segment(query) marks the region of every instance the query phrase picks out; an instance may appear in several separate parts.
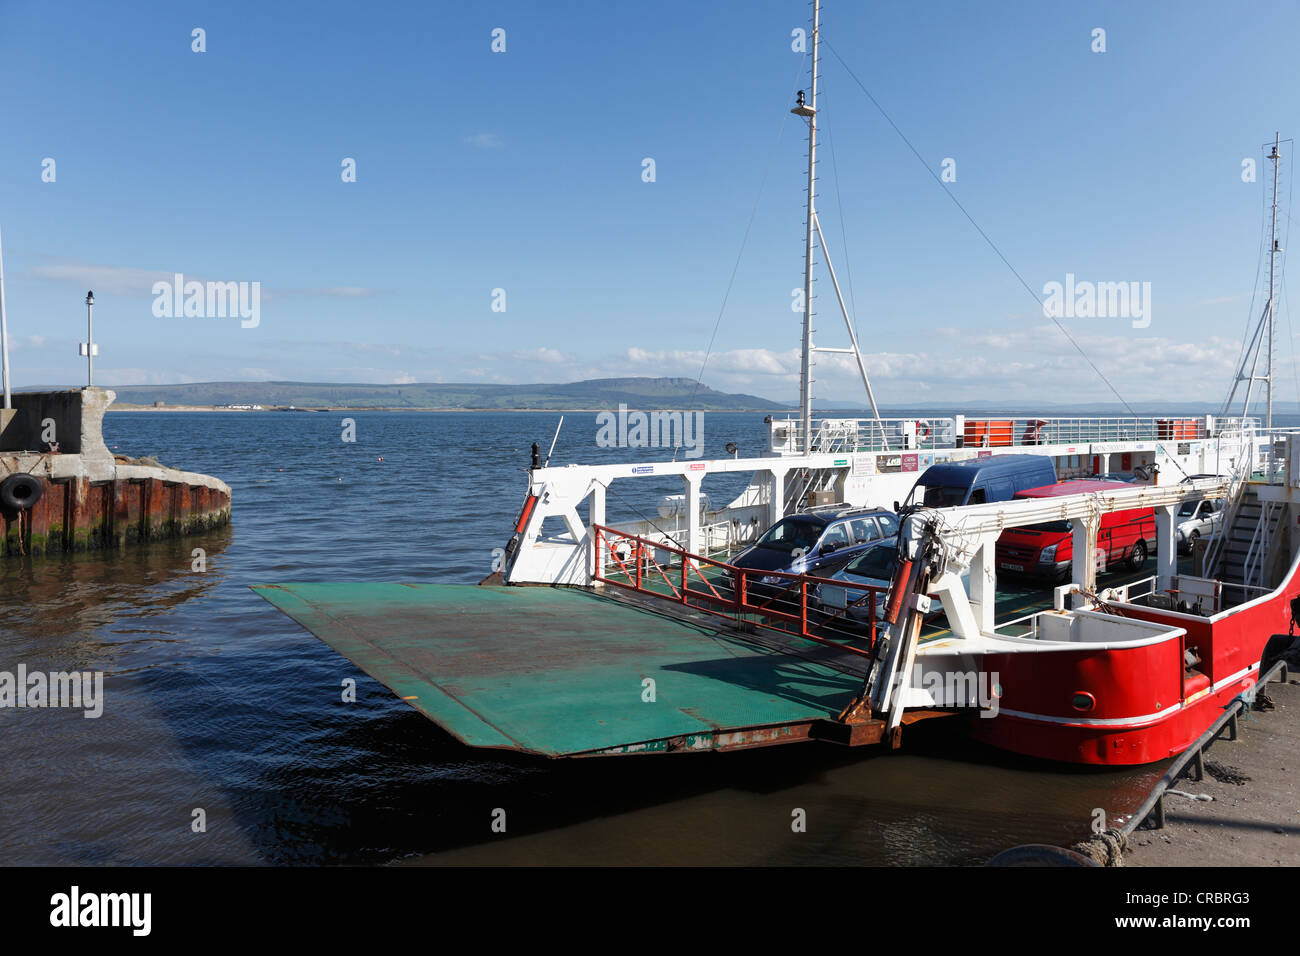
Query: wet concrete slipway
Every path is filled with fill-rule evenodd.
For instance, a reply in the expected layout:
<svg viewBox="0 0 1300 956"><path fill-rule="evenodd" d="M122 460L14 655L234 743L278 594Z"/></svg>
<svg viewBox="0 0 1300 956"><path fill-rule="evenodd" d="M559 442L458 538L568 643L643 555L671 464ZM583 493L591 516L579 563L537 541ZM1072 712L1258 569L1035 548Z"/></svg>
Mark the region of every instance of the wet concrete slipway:
<svg viewBox="0 0 1300 956"><path fill-rule="evenodd" d="M1294 866L1300 864L1300 682L1293 667L1287 684L1272 682L1261 688L1268 705L1248 712L1239 723L1238 739L1220 738L1205 753L1205 775L1201 781L1182 779L1174 785L1181 793L1167 797L1164 829L1138 831L1130 841L1133 853L1125 859L1129 866Z"/></svg>

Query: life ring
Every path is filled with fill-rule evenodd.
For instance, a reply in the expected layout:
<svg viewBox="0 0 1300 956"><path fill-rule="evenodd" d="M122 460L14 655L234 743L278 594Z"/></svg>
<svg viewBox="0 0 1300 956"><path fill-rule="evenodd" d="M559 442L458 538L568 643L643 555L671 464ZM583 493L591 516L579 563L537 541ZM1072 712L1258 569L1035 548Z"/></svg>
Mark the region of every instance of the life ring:
<svg viewBox="0 0 1300 956"><path fill-rule="evenodd" d="M635 547L632 543L625 539L607 540L607 546L609 558L621 565L628 565L635 557L639 557L639 547Z"/></svg>
<svg viewBox="0 0 1300 956"><path fill-rule="evenodd" d="M27 473L17 473L10 475L0 483L0 505L10 511L21 511L29 509L37 503L43 495L44 485L40 480Z"/></svg>
<svg viewBox="0 0 1300 956"><path fill-rule="evenodd" d="M916 435L919 440L924 440L930 437L931 431L928 421L918 421L916 427Z"/></svg>

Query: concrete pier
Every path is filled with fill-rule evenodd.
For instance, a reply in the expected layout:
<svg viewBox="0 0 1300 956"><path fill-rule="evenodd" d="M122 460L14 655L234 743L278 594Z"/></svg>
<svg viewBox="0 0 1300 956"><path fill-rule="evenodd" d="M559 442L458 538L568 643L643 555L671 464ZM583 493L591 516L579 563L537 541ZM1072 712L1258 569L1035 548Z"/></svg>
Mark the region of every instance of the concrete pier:
<svg viewBox="0 0 1300 956"><path fill-rule="evenodd" d="M7 480L25 474L41 484L33 502L20 506L0 504L4 556L33 555L122 547L143 540L182 536L225 524L230 520L230 488L217 478L112 455L102 437L103 416L115 397L114 392L96 387L37 393L15 393L12 410L0 416L0 500Z"/></svg>
<svg viewBox="0 0 1300 956"><path fill-rule="evenodd" d="M1167 795L1165 825L1162 829L1139 829L1128 840L1132 853L1126 859L1126 866L1294 866L1300 863L1300 682L1294 669L1288 683L1261 684L1261 692L1269 697L1273 709L1242 715L1237 740L1219 739L1205 753L1206 774L1200 781L1185 777L1173 786L1192 797Z"/></svg>

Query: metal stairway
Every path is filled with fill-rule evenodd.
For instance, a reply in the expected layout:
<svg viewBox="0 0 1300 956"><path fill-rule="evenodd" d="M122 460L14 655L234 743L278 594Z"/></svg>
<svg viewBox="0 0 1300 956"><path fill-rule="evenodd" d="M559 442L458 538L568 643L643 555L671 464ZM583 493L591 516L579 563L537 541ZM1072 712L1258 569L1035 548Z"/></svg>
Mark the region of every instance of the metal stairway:
<svg viewBox="0 0 1300 956"><path fill-rule="evenodd" d="M1270 587L1279 528L1284 511L1283 506L1275 502L1259 500L1257 486L1247 482L1242 490L1240 500L1227 518L1216 575L1222 582L1260 588Z"/></svg>
<svg viewBox="0 0 1300 956"><path fill-rule="evenodd" d="M810 506L810 492L835 492L840 472L836 469L796 469L786 476L784 491L785 512L787 515L807 510ZM831 498L838 497L832 493Z"/></svg>

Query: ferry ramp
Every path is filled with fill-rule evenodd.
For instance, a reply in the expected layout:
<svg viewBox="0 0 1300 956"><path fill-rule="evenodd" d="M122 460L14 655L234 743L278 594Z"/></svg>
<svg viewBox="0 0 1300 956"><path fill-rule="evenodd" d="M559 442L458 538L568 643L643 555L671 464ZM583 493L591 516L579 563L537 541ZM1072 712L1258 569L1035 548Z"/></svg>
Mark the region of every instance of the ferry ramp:
<svg viewBox="0 0 1300 956"><path fill-rule="evenodd" d="M739 749L819 739L858 744L880 739L864 727L847 739L836 717L861 688L864 658L778 633L751 634L721 630L717 619L675 608L673 615L640 600L559 587L501 587L423 583L286 583L253 586L253 590L464 744L555 757L633 753Z"/></svg>

